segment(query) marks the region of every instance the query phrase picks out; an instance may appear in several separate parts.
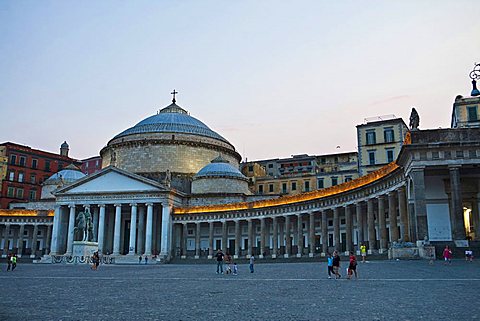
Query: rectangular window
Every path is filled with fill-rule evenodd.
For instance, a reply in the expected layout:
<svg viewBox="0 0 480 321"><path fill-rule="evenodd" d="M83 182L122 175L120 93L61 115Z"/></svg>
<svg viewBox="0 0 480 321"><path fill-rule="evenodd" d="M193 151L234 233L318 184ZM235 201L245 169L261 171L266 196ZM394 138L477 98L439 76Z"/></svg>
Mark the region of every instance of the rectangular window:
<svg viewBox="0 0 480 321"><path fill-rule="evenodd" d="M31 175L30 177L30 181L32 184L36 184L36 175Z"/></svg>
<svg viewBox="0 0 480 321"><path fill-rule="evenodd" d="M36 200L36 191L34 190L30 190L29 195L29 199L32 201Z"/></svg>
<svg viewBox="0 0 480 321"><path fill-rule="evenodd" d="M17 156L15 155L11 155L10 159L10 163L11 165L15 165L16 163Z"/></svg>
<svg viewBox="0 0 480 321"><path fill-rule="evenodd" d="M48 161L45 161L45 169L46 171L50 171L50 161L46 160Z"/></svg>
<svg viewBox="0 0 480 321"><path fill-rule="evenodd" d="M14 181L15 177L15 173L14 171L10 171L9 174L9 179L10 181Z"/></svg>
<svg viewBox="0 0 480 321"><path fill-rule="evenodd" d="M477 106L469 106L468 108L467 106L468 116L468 120L469 122L478 121Z"/></svg>
<svg viewBox="0 0 480 321"><path fill-rule="evenodd" d="M24 156L20 156L19 161L19 165L21 166L25 166L26 162L26 157Z"/></svg>
<svg viewBox="0 0 480 321"><path fill-rule="evenodd" d="M332 186L334 186L338 185L338 178L337 177L333 177L331 178L332 184Z"/></svg>
<svg viewBox="0 0 480 321"><path fill-rule="evenodd" d="M292 192L293 190L294 192L297 188L297 183L296 182L292 182L291 185Z"/></svg>
<svg viewBox="0 0 480 321"><path fill-rule="evenodd" d="M269 184L269 192L274 192L274 185L273 184Z"/></svg>
<svg viewBox="0 0 480 321"><path fill-rule="evenodd" d="M16 192L17 198L23 198L24 194L24 192L23 188L17 188L17 194Z"/></svg>
<svg viewBox="0 0 480 321"><path fill-rule="evenodd" d="M394 133L393 128L385 128L384 131L384 139L386 143L389 143L394 142Z"/></svg>
<svg viewBox="0 0 480 321"><path fill-rule="evenodd" d="M368 152L369 160L369 165L375 165L375 151L370 151Z"/></svg>
<svg viewBox="0 0 480 321"><path fill-rule="evenodd" d="M7 193L7 197L14 197L14 191L15 193L14 187L8 187Z"/></svg>
<svg viewBox="0 0 480 321"><path fill-rule="evenodd" d="M264 190L263 189L263 185L259 185L258 188L258 192L259 194L263 194Z"/></svg>
<svg viewBox="0 0 480 321"><path fill-rule="evenodd" d="M352 180L352 176L346 176L345 178L345 182L351 181Z"/></svg>
<svg viewBox="0 0 480 321"><path fill-rule="evenodd" d="M304 184L304 188L306 192L310 191L310 181L305 181Z"/></svg>
<svg viewBox="0 0 480 321"><path fill-rule="evenodd" d="M369 145L376 144L376 135L374 131L368 131L366 134L366 144Z"/></svg>
<svg viewBox="0 0 480 321"><path fill-rule="evenodd" d="M268 164L268 168L273 168L273 164Z"/></svg>
<svg viewBox="0 0 480 321"><path fill-rule="evenodd" d="M24 174L21 172L19 172L18 177L18 182L23 182Z"/></svg>
<svg viewBox="0 0 480 321"><path fill-rule="evenodd" d="M62 170L64 165L61 163L59 163L58 167L58 171Z"/></svg>
<svg viewBox="0 0 480 321"><path fill-rule="evenodd" d="M390 149L386 151L387 155L386 154L387 158L387 162L390 163L394 161L394 150Z"/></svg>
<svg viewBox="0 0 480 321"><path fill-rule="evenodd" d="M32 159L32 168L35 169L38 167L38 160L36 159Z"/></svg>
<svg viewBox="0 0 480 321"><path fill-rule="evenodd" d="M319 179L317 182L317 188L320 189L324 188L324 181L323 179Z"/></svg>
<svg viewBox="0 0 480 321"><path fill-rule="evenodd" d="M89 162L85 162L85 168L88 168L89 166Z"/></svg>
<svg viewBox="0 0 480 321"><path fill-rule="evenodd" d="M248 171L251 172L253 172L253 165L249 165L248 167Z"/></svg>
<svg viewBox="0 0 480 321"><path fill-rule="evenodd" d="M96 160L95 165L97 168L99 165L99 160Z"/></svg>
<svg viewBox="0 0 480 321"><path fill-rule="evenodd" d="M287 183L282 183L282 193L285 193L283 194L287 193Z"/></svg>

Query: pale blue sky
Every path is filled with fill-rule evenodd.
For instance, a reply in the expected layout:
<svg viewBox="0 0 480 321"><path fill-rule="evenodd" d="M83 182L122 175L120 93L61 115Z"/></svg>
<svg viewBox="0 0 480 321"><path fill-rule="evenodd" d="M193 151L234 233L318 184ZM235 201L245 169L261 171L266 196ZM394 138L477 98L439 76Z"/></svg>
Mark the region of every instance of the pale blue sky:
<svg viewBox="0 0 480 321"><path fill-rule="evenodd" d="M412 105L420 112L420 128L449 127L453 100L457 94L468 95L471 89L468 74L480 59L480 4L476 1L161 1L0 1L0 114L2 119L0 141L11 141L37 148L57 152L64 139L70 144L70 156L78 158L94 156L113 136L170 104L172 88L179 91L177 103L227 139L249 160L282 157L303 153L322 154L356 150L356 125L362 123L366 117L394 114L407 122Z"/></svg>

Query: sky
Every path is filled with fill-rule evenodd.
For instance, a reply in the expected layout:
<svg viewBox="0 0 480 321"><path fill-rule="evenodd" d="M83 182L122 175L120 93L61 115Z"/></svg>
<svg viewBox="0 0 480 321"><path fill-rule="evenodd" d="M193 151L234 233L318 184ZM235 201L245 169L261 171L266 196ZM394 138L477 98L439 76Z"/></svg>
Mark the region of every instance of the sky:
<svg viewBox="0 0 480 321"><path fill-rule="evenodd" d="M480 7L477 1L321 1L205 1L14 1L0 0L0 142L9 141L57 153L64 140L70 145L70 157L81 159L97 155L110 139L171 103L173 88L178 91L177 104L231 142L244 159L253 160L288 157L298 154L317 155L357 151L356 125L364 123L366 118L393 114L408 123L411 108L415 107L420 116L420 129L448 128L455 95L468 96L471 90L469 73L480 60Z"/></svg>

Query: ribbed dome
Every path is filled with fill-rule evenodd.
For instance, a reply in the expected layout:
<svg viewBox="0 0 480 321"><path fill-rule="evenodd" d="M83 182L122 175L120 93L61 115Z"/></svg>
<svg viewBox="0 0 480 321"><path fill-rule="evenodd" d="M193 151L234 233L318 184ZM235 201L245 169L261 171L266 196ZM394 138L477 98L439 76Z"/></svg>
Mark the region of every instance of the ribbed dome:
<svg viewBox="0 0 480 321"><path fill-rule="evenodd" d="M233 166L226 160L220 156L211 161L211 163L202 168L194 177L194 180L199 178L214 177L224 177L235 178L244 180L248 180L238 169Z"/></svg>
<svg viewBox="0 0 480 321"><path fill-rule="evenodd" d="M197 119L191 116L183 109L174 103L160 110L158 114L148 117L134 126L122 132L114 137L113 139L133 134L154 133L180 133L204 136L216 139L229 143L227 140L217 133L213 131L207 126Z"/></svg>
<svg viewBox="0 0 480 321"><path fill-rule="evenodd" d="M69 165L64 169L54 174L46 180L45 179L44 185L49 184L56 184L60 182L64 184L69 184L77 180L86 176L85 174L80 171L77 167L73 165Z"/></svg>

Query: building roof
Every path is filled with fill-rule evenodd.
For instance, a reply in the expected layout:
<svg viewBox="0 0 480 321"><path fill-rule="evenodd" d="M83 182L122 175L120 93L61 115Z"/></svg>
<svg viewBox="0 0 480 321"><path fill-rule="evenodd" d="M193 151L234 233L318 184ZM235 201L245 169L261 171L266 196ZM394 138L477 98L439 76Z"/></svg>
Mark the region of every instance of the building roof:
<svg viewBox="0 0 480 321"><path fill-rule="evenodd" d="M227 140L197 119L189 115L188 112L174 103L160 110L158 114L149 117L143 120L134 126L122 132L114 137L114 139L134 134L155 133L175 133L190 134L208 137L220 140L229 143Z"/></svg>
<svg viewBox="0 0 480 321"><path fill-rule="evenodd" d="M219 177L224 177L235 178L244 180L248 180L239 170L233 166L226 160L220 156L211 161L211 163L202 168L194 177L194 179L202 178Z"/></svg>
<svg viewBox="0 0 480 321"><path fill-rule="evenodd" d="M47 179L43 184L46 185L51 184L55 184L59 181L63 182L65 184L69 184L77 180L86 176L83 172L81 172L79 168L72 164L70 164L64 169L54 174Z"/></svg>

